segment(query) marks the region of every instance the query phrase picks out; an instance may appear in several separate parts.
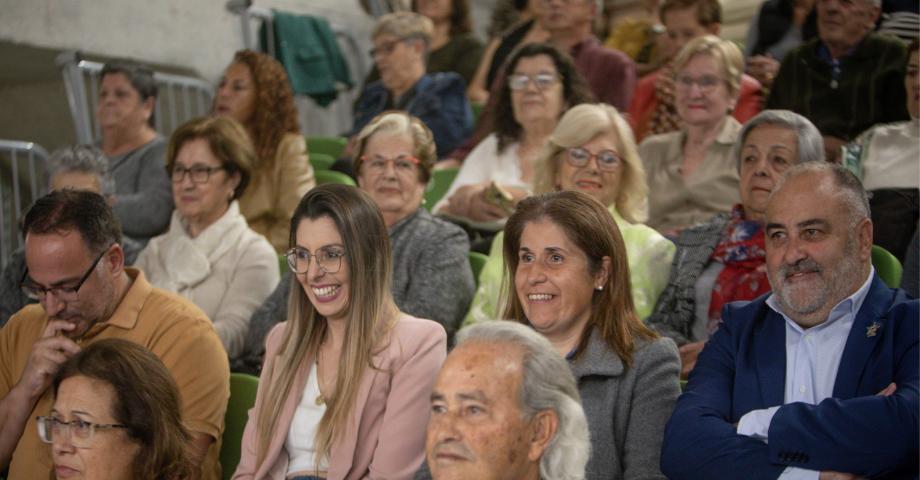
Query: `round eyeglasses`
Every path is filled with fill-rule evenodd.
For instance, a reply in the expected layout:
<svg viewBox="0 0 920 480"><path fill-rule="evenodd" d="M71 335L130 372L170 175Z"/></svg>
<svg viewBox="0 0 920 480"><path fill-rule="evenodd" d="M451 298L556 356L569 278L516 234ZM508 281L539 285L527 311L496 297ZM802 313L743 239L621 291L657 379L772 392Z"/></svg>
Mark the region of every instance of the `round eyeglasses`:
<svg viewBox="0 0 920 480"><path fill-rule="evenodd" d="M524 90L532 82L538 90L545 90L551 87L557 83L558 79L556 75L551 73L538 73L534 75L518 74L513 74L508 76L508 84L510 89L516 91Z"/></svg>
<svg viewBox="0 0 920 480"><path fill-rule="evenodd" d="M58 437L63 438L65 430L70 432L70 440L73 446L79 448L90 448L94 434L98 430L105 430L119 428L126 429L130 427L122 424L99 424L77 419L67 422L57 418L49 416L40 416L36 418L39 437L44 443L51 443Z"/></svg>
<svg viewBox="0 0 920 480"><path fill-rule="evenodd" d="M613 171L620 167L622 160L617 153L612 150L603 150L595 154L584 148L578 147L575 147L566 149L566 159L571 166L578 168L585 167L589 163L592 158L596 159L597 166L599 170L608 171Z"/></svg>
<svg viewBox="0 0 920 480"><path fill-rule="evenodd" d="M312 258L316 258L318 268L326 273L333 274L339 271L342 263L342 259L345 255L344 247L338 246L327 246L317 250L315 254L311 254L308 250L298 247L294 247L287 250L285 256L289 267L295 274L304 274L308 272Z"/></svg>

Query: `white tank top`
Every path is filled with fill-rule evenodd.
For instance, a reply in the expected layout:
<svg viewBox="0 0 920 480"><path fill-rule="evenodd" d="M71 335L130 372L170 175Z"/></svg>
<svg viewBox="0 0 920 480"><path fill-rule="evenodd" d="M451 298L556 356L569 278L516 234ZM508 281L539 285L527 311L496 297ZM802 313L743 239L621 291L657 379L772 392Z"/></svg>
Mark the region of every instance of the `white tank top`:
<svg viewBox="0 0 920 480"><path fill-rule="evenodd" d="M287 475L302 472L313 472L316 467L321 471L328 471L328 458L322 458L315 462L316 450L316 434L318 426L326 410L325 404L322 400L321 394L319 389L316 364L314 364L308 377L303 395L292 419L285 444L285 448L289 456Z"/></svg>

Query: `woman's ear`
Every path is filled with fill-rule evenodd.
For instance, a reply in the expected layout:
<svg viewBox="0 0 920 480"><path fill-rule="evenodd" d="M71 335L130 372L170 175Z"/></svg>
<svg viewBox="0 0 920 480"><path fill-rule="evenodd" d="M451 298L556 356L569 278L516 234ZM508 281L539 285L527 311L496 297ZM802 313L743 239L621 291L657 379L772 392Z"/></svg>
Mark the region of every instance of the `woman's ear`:
<svg viewBox="0 0 920 480"><path fill-rule="evenodd" d="M607 256L603 256L601 264L598 271L595 275L595 288L599 290L603 289L603 286L606 285L609 278L612 267L612 262L611 257Z"/></svg>

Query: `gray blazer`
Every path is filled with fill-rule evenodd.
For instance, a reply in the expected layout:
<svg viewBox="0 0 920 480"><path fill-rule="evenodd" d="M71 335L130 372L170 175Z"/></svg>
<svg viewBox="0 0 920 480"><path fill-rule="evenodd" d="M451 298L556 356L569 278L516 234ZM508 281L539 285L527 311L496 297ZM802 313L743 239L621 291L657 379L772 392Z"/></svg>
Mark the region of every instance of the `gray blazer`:
<svg viewBox="0 0 920 480"><path fill-rule="evenodd" d="M631 367L627 369L621 360L594 331L589 339L586 349L572 364L572 370L577 381L591 436L592 452L587 467L586 480L665 478L658 467L665 425L671 414L680 391L679 384L680 362L676 344L669 338L660 338L651 342L637 340Z"/></svg>

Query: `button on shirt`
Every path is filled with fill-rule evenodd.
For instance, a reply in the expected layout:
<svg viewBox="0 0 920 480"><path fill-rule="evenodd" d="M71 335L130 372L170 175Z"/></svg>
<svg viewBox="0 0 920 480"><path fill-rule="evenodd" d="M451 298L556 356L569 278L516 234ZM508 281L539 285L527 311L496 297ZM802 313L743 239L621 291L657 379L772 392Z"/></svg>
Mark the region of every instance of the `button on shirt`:
<svg viewBox="0 0 920 480"><path fill-rule="evenodd" d="M784 318L786 325L786 366L784 404L796 402L816 404L832 396L836 378L845 345L855 318L868 292L875 272L873 267L866 280L858 290L835 306L824 323L810 328L804 329L783 313L774 294L765 301L769 307ZM754 410L742 416L738 424L737 433L768 441L768 431L773 416L780 407L776 406L765 409ZM783 479L818 479L820 472L788 466L778 478Z"/></svg>

